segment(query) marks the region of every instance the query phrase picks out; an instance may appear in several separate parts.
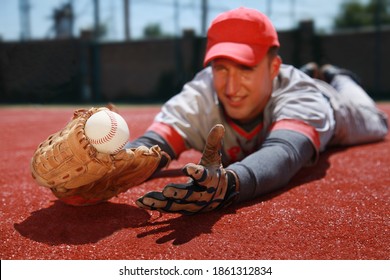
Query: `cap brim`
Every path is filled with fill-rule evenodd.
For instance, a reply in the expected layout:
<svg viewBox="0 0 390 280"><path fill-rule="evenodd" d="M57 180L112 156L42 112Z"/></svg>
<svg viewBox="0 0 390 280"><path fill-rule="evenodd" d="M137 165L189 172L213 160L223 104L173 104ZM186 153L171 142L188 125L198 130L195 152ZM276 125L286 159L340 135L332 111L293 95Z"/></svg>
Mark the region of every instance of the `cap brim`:
<svg viewBox="0 0 390 280"><path fill-rule="evenodd" d="M217 58L225 58L230 59L240 64L246 65L251 67L257 65L262 59L268 51L269 46L264 46L243 44L239 43L229 42L222 42L214 45L208 50L205 56L204 62L204 66L206 66L213 60Z"/></svg>

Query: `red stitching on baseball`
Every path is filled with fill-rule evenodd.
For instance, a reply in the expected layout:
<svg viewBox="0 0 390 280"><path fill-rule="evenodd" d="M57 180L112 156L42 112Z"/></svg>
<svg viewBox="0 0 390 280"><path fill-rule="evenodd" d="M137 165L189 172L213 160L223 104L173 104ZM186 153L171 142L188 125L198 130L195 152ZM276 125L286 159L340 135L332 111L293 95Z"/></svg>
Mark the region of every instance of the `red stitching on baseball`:
<svg viewBox="0 0 390 280"><path fill-rule="evenodd" d="M106 111L106 110L103 112L107 113L111 123L111 127L110 130L107 135L106 135L99 139L89 139L90 143L93 144L102 144L110 141L115 135L117 131L118 124L116 119L114 115L111 111Z"/></svg>
<svg viewBox="0 0 390 280"><path fill-rule="evenodd" d="M122 145L112 152L112 153L116 153L123 149L126 144L126 143L125 141Z"/></svg>

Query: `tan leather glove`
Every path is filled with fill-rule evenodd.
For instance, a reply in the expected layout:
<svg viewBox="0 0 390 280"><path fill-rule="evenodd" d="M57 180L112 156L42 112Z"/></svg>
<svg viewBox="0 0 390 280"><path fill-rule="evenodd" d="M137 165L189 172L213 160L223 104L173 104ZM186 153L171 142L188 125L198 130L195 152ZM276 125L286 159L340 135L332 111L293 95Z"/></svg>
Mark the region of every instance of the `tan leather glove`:
<svg viewBox="0 0 390 280"><path fill-rule="evenodd" d="M141 184L151 176L158 167L162 157L167 156L169 162L169 156L161 151L157 145L150 148L143 146L132 149L125 149L113 154L100 153L91 145L84 133L85 123L91 115L101 110L108 110L103 107L99 108L83 109L75 111L72 120L60 131L50 136L39 145L32 158L30 166L33 177L39 185L50 188L56 197L69 204L76 205L88 205L107 200L127 190L131 187Z"/></svg>

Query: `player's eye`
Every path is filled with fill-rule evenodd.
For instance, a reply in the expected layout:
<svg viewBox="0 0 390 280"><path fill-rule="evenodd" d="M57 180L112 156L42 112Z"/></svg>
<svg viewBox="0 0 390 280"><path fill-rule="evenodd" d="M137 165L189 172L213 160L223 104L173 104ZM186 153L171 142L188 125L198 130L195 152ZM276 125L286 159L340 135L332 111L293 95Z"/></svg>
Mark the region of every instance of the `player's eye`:
<svg viewBox="0 0 390 280"><path fill-rule="evenodd" d="M214 64L212 65L213 71L221 71L226 70L226 67L220 64Z"/></svg>
<svg viewBox="0 0 390 280"><path fill-rule="evenodd" d="M241 70L246 72L250 72L254 70L254 67L252 67L245 65L240 64L240 68Z"/></svg>

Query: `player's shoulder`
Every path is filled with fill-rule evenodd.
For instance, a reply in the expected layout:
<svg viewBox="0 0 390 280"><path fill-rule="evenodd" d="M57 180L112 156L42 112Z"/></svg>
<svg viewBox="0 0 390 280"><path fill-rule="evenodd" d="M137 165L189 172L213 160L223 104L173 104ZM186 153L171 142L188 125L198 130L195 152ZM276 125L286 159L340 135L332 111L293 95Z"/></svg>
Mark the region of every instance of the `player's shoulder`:
<svg viewBox="0 0 390 280"><path fill-rule="evenodd" d="M193 78L186 83L185 86L188 86L193 87L196 89L203 90L207 89L208 91L212 86L212 74L211 67L206 67L195 74Z"/></svg>
<svg viewBox="0 0 390 280"><path fill-rule="evenodd" d="M312 78L307 75L299 69L291 65L282 64L280 68L279 74L274 84L274 91L277 92L320 92L328 97L335 94L335 90L332 86L325 82L321 80Z"/></svg>
<svg viewBox="0 0 390 280"><path fill-rule="evenodd" d="M194 80L204 80L204 81L208 80L212 80L212 70L210 66L208 66L198 71L195 75L193 79Z"/></svg>
<svg viewBox="0 0 390 280"><path fill-rule="evenodd" d="M184 103L186 108L190 106L199 108L195 110L196 112L200 108L206 109L210 110L210 107L216 106L217 102L217 98L214 92L212 83L212 79L211 68L207 67L196 74L194 78L187 82L185 84L180 92L172 97L167 103L172 106L174 105L180 107L182 107Z"/></svg>
<svg viewBox="0 0 390 280"><path fill-rule="evenodd" d="M278 77L279 81L287 83L301 82L302 81L309 83L315 83L313 79L300 70L294 66L292 65L282 64L280 67L279 73Z"/></svg>
<svg viewBox="0 0 390 280"><path fill-rule="evenodd" d="M283 94L288 93L302 92L302 90L306 91L308 90L312 92L319 91L316 80L310 77L295 67L291 65L282 64L280 68L278 76L275 78L273 86L273 95L277 95L283 93Z"/></svg>
<svg viewBox="0 0 390 280"><path fill-rule="evenodd" d="M193 96L197 96L197 98L207 99L207 102L214 100L215 100L215 94L213 84L213 79L212 74L211 67L206 67L196 74L194 78L185 84L181 93L181 94Z"/></svg>

